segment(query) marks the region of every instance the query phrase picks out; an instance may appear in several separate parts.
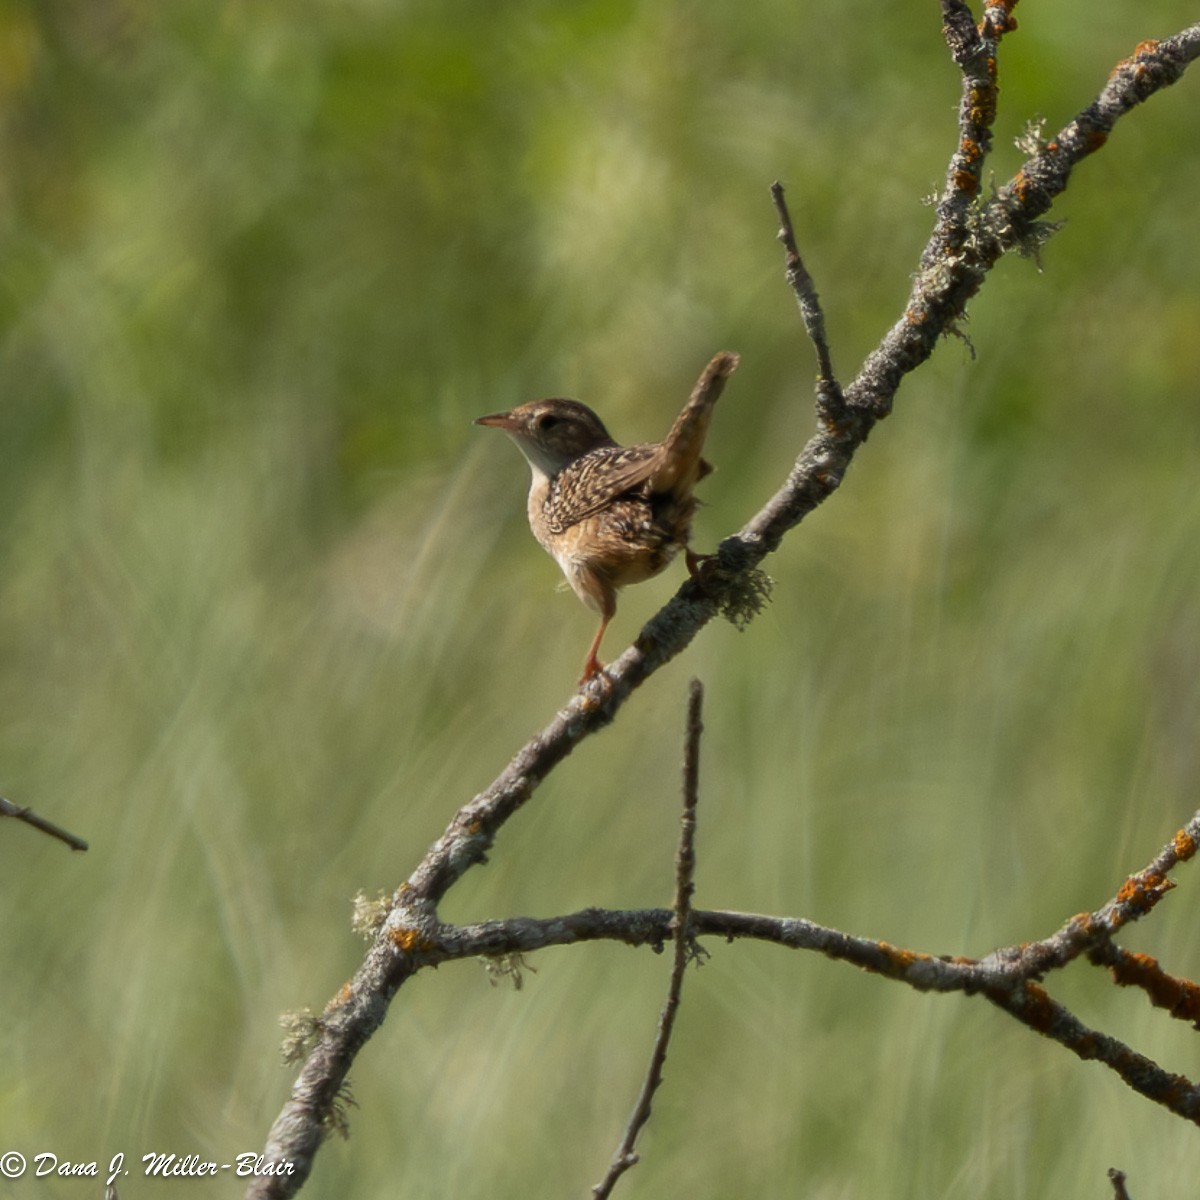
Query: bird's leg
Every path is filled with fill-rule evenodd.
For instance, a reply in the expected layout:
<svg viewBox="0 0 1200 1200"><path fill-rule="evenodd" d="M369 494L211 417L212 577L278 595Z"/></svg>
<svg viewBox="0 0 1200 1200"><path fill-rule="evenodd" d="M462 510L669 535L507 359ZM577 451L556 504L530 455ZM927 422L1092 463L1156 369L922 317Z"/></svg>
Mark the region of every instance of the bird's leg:
<svg viewBox="0 0 1200 1200"><path fill-rule="evenodd" d="M597 657L599 648L612 614L608 613L602 617L599 627L590 647L578 685L582 686L599 674L603 672L604 668Z"/></svg>
<svg viewBox="0 0 1200 1200"><path fill-rule="evenodd" d="M607 577L586 562L575 563L573 573L569 575L573 588L589 606L600 613L601 617L598 629L590 646L579 682L580 687L604 671L598 657L598 651L608 625L615 615L617 604L617 591Z"/></svg>

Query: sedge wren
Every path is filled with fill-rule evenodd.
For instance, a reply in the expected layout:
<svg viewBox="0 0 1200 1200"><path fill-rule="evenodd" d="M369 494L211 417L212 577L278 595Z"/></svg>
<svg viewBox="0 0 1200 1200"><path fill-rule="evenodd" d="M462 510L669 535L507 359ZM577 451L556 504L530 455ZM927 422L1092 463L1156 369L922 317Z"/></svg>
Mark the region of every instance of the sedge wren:
<svg viewBox="0 0 1200 1200"><path fill-rule="evenodd" d="M532 476L526 512L534 536L559 565L575 594L601 618L585 660L581 685L603 670L597 655L605 631L615 613L618 588L650 578L663 570L682 546L693 574L697 559L687 547L696 503L694 485L713 469L701 456L714 404L740 357L725 351L712 359L666 437L661 442L619 446L593 411L575 400L556 398L531 401L508 411L477 418L475 424L501 429L511 437L528 462Z"/></svg>

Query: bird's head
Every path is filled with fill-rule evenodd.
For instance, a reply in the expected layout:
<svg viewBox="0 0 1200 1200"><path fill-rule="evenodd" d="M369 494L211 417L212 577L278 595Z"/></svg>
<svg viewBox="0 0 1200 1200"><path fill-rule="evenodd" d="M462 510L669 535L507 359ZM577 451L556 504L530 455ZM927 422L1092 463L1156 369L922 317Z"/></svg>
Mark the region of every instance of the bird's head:
<svg viewBox="0 0 1200 1200"><path fill-rule="evenodd" d="M566 466L594 449L615 445L600 419L592 410L577 401L559 398L551 398L527 402L508 411L476 418L475 424L503 430L511 437L536 472L551 478Z"/></svg>

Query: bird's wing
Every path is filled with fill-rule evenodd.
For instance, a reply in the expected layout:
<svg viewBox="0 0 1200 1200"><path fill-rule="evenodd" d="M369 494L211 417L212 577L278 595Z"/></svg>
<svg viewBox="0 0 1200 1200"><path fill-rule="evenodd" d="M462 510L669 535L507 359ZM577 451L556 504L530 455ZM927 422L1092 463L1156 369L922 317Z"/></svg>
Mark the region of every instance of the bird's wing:
<svg viewBox="0 0 1200 1200"><path fill-rule="evenodd" d="M551 481L543 510L550 533L559 533L600 510L616 498L633 490L652 476L661 463L662 447L656 443L638 445L601 447L586 454L562 469Z"/></svg>
<svg viewBox="0 0 1200 1200"><path fill-rule="evenodd" d="M713 470L701 455L713 408L729 375L738 367L739 356L731 352L722 352L712 359L697 382L688 401L664 442L623 447L614 445L598 447L566 466L552 479L542 508L549 532L557 534L602 509L614 499L645 484L647 494L670 494L678 500L688 500L696 481Z"/></svg>

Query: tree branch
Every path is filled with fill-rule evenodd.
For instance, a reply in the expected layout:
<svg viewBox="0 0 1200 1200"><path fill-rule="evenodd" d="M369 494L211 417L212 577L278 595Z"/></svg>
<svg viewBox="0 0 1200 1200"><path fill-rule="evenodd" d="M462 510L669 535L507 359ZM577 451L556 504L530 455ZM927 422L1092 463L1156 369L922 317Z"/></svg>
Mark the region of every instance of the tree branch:
<svg viewBox="0 0 1200 1200"><path fill-rule="evenodd" d="M1046 973L1060 969L1088 950L1098 951L1097 965L1107 965L1111 934L1144 915L1175 886L1164 872L1193 857L1200 844L1200 812L1196 813L1145 869L1128 878L1114 897L1098 910L1071 918L1056 933L1041 941L996 950L981 959L930 954L848 934L803 919L734 912L697 910L691 916L693 935L765 941L790 949L816 951L921 991L981 995L1038 1033L1054 1039L1084 1060L1097 1060L1116 1072L1129 1087L1187 1120L1200 1124L1200 1086L1184 1076L1169 1072L1116 1039L1086 1026L1038 985ZM528 952L552 946L607 939L660 948L671 935L672 912L664 909L617 912L591 909L547 920L520 918L457 928L442 926L419 966L434 966L458 958ZM1145 985L1144 980L1116 977L1114 983L1141 983L1154 1003L1173 1009L1171 1014L1192 1020L1192 1010L1176 1011L1164 1001L1169 993ZM1177 995L1192 1001L1200 990L1193 982L1162 977L1177 986Z"/></svg>
<svg viewBox="0 0 1200 1200"><path fill-rule="evenodd" d="M979 50L1012 28L1012 1L987 4L977 46L966 30L963 4L944 0L947 43L965 75L960 125L973 131L978 151L956 149L946 176L954 181L942 203L904 312L866 360L834 413L821 406L818 425L779 490L739 533L722 541L716 554L718 569L700 582L689 580L645 626L634 644L608 668L609 685L592 684L571 698L553 720L520 750L491 785L461 808L398 892L359 969L317 1021L317 1039L266 1142L266 1161L292 1163L291 1175L258 1178L246 1195L258 1199L293 1195L303 1182L337 1109L337 1098L354 1057L382 1022L393 995L438 945L437 902L468 868L483 861L502 825L526 802L543 779L582 740L610 723L636 688L678 654L748 580L757 566L800 521L838 488L856 452L878 420L888 415L902 379L929 357L940 338L953 331L991 268L1007 251L1035 248L1044 232L1037 222L1065 187L1075 164L1100 147L1119 117L1177 79L1200 52L1200 23L1165 41L1144 43L1113 71L1100 95L985 204L968 205L966 176L980 179L991 123L987 87L995 85L989 69L980 77ZM951 965L928 958L905 969L936 981ZM888 951L878 942L863 958L888 961Z"/></svg>

